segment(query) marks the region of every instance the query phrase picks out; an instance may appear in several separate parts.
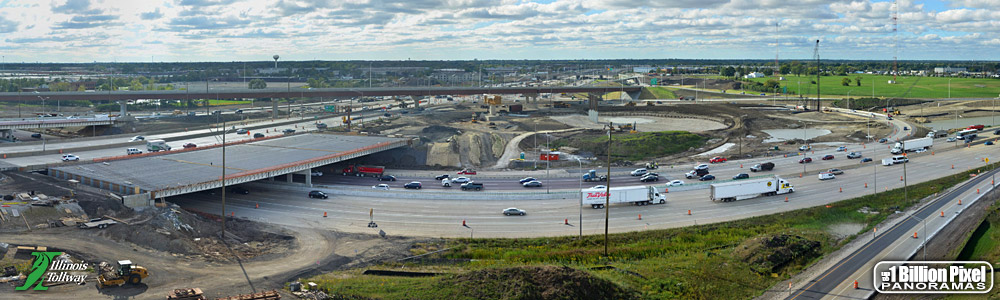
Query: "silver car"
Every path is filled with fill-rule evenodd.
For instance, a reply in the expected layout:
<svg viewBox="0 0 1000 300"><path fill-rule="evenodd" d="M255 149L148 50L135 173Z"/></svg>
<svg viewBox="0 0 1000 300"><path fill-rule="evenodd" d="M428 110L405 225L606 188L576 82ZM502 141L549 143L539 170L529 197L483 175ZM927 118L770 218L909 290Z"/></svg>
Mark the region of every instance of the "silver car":
<svg viewBox="0 0 1000 300"><path fill-rule="evenodd" d="M451 180L454 183L467 183L471 181L471 179L463 176L464 177L458 177Z"/></svg>
<svg viewBox="0 0 1000 300"><path fill-rule="evenodd" d="M512 208L508 208L504 209L502 213L506 216L517 215L523 216L526 215L526 211L518 208L510 207Z"/></svg>

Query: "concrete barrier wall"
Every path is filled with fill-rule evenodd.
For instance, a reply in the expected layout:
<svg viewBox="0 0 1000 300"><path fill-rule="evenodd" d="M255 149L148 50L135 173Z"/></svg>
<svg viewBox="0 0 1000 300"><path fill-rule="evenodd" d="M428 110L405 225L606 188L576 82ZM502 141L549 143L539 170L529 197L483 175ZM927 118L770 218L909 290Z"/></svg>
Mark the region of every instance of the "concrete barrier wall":
<svg viewBox="0 0 1000 300"><path fill-rule="evenodd" d="M309 187L301 183L290 183L278 181L264 181L247 183L261 189L275 189L286 190L293 194L301 193L302 197L306 197L309 190L320 190L330 195L337 195L405 199L436 199L459 200L540 200L563 199L576 199L580 196L578 191L554 191L550 193L539 192L529 193L507 192L509 193L481 191L460 191L459 187L454 187L458 192L444 192L396 189L387 191L381 190L374 190L368 187L325 185L316 185Z"/></svg>
<svg viewBox="0 0 1000 300"><path fill-rule="evenodd" d="M127 195L121 196L123 203L126 207L133 208L150 206L151 199L149 193L141 193L143 194Z"/></svg>

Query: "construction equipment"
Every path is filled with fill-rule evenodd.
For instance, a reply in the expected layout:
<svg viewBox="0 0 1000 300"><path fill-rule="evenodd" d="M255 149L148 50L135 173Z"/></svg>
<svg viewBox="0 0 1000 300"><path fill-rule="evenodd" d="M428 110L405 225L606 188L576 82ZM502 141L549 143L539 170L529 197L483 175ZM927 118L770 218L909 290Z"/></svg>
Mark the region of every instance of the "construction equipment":
<svg viewBox="0 0 1000 300"><path fill-rule="evenodd" d="M644 167L649 170L656 169L658 169L658 164L655 162L647 162Z"/></svg>
<svg viewBox="0 0 1000 300"><path fill-rule="evenodd" d="M101 288L109 286L120 286L126 284L139 284L145 278L149 276L147 269L141 266L135 265L129 260L121 260L117 262L117 268L106 262L100 262L98 269L98 288Z"/></svg>
<svg viewBox="0 0 1000 300"><path fill-rule="evenodd" d="M185 289L175 289L167 295L167 300L204 300L208 299L203 296L203 291L199 288L187 288Z"/></svg>
<svg viewBox="0 0 1000 300"><path fill-rule="evenodd" d="M560 101L554 101L552 105L553 108L570 108L570 105L564 102Z"/></svg>

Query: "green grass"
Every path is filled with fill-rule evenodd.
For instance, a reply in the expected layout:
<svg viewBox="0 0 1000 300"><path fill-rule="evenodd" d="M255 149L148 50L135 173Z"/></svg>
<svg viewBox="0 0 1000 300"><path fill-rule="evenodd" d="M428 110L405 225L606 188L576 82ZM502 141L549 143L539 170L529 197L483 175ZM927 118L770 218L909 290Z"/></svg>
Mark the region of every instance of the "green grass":
<svg viewBox="0 0 1000 300"><path fill-rule="evenodd" d="M642 90L642 95L640 95L640 99L676 99L678 98L672 89L667 88L663 87L647 87Z"/></svg>
<svg viewBox="0 0 1000 300"><path fill-rule="evenodd" d="M469 260L463 263L425 264L407 264L406 270L427 270L449 274L422 278L406 278L361 276L357 270L322 275L308 279L337 294L356 295L386 299L464 299L466 286L441 284L477 270L494 270L522 266L566 266L588 272L594 276L614 282L646 299L745 299L757 296L773 285L799 272L820 258L849 242L853 237L837 241L823 229L833 224L844 223L860 223L866 226L861 232L866 232L889 216L891 211L903 210L912 205L914 201L944 190L967 179L973 171L909 186L910 199L903 199L903 191L896 190L846 200L827 205L721 223L670 229L610 234L609 256L604 256L603 236L565 237L510 239L449 239L443 247L453 247L442 258ZM753 245L755 238L779 235L797 236L799 240L815 241L820 243L816 254L789 258L778 269L762 271L752 269L759 266L737 258L749 251L773 251ZM640 276L613 270L590 270L591 267L608 265ZM869 207L881 214L864 214L857 211L862 207ZM532 287L532 281L514 282L518 286ZM383 265L388 268L400 267L398 263ZM765 254L755 253L759 257L769 257Z"/></svg>
<svg viewBox="0 0 1000 300"><path fill-rule="evenodd" d="M252 101L232 100L226 100L208 99L210 107L211 106L215 106L234 105L239 105L250 104L251 102Z"/></svg>
<svg viewBox="0 0 1000 300"><path fill-rule="evenodd" d="M995 203L988 209L991 211L983 222L972 234L969 238L964 247L955 260L974 261L987 261L993 263L995 267L1000 258L1000 232L997 228L1000 224L1000 203ZM970 299L984 299L982 298L996 299L1000 298L1000 289L994 288L991 292L986 295L948 295L943 298L949 300ZM994 286L1000 285L1000 278L994 276Z"/></svg>
<svg viewBox="0 0 1000 300"><path fill-rule="evenodd" d="M692 147L697 148L703 146L707 138L685 131L663 131L658 132L619 133L613 134L612 153L612 158L616 160L630 160L634 161L665 156L686 151ZM589 134L580 134L556 140L551 143L551 148L557 148L563 146L575 147L588 152L592 152L599 157L605 157L607 153L607 137L605 133L590 132Z"/></svg>
<svg viewBox="0 0 1000 300"><path fill-rule="evenodd" d="M906 76L896 77L897 84L889 84L888 80L892 80L892 76L861 74L850 74L846 76L821 76L820 81L820 92L823 97L843 96L860 97L872 97L872 86L874 81L875 97L908 98L948 98L948 88L950 80L952 98L996 98L1000 92L1000 80L992 79L972 78L918 77ZM787 86L789 93L815 96L817 85L810 83L817 78L813 76L805 76L783 75L787 79L781 82L782 87ZM846 77L852 79L852 83L849 87L841 85L841 80ZM774 78L766 77L749 80L764 82ZM859 75L863 79L860 87L854 81Z"/></svg>

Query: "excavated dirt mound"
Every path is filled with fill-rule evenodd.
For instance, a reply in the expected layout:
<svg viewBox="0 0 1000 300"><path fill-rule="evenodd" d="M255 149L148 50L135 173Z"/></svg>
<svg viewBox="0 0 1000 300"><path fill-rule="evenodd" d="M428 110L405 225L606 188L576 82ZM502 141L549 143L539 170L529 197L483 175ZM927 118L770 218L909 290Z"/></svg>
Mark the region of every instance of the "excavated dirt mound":
<svg viewBox="0 0 1000 300"><path fill-rule="evenodd" d="M542 267L522 267L473 271L442 280L439 284L449 290L458 290L463 292L459 295L452 295L448 298L469 299L638 299L635 294L622 288L607 280L599 278L583 271L567 267L544 266ZM455 285L462 288L455 289Z"/></svg>
<svg viewBox="0 0 1000 300"><path fill-rule="evenodd" d="M761 274L778 273L787 266L796 263L802 263L820 255L821 243L796 235L779 234L770 236L762 236L747 240L737 246L734 252L735 257L748 263L753 270Z"/></svg>

